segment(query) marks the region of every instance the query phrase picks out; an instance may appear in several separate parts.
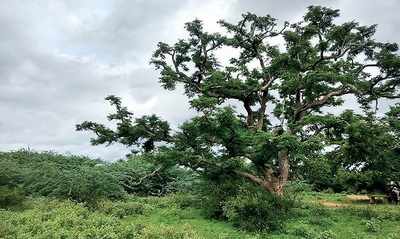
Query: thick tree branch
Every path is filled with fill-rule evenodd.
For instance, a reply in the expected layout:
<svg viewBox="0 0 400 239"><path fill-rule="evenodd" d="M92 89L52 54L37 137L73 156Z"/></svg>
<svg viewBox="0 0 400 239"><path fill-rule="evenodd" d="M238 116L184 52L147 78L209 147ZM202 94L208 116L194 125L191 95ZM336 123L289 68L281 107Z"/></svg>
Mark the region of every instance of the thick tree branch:
<svg viewBox="0 0 400 239"><path fill-rule="evenodd" d="M340 90L333 91L325 95L322 95L318 97L319 98L311 102L303 104L295 110L294 114L295 118L295 119L299 119L298 117L306 111L312 108L322 106L327 103L329 99L335 96L341 96L352 92L351 90L347 89L338 89Z"/></svg>

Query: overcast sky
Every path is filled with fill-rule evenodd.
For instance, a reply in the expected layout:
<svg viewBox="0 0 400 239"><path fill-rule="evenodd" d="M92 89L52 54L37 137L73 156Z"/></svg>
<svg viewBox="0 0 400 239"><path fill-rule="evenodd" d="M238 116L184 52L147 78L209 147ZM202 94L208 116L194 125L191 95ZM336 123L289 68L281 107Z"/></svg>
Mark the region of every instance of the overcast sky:
<svg viewBox="0 0 400 239"><path fill-rule="evenodd" d="M158 114L175 126L187 119L194 113L189 111L186 98L179 92L169 92L161 89L158 83L158 74L148 63L158 41L173 42L185 36L183 23L197 18L203 20L208 30L212 31L219 30L216 21L220 19L236 21L242 13L249 11L259 14L269 14L281 20L296 21L303 15L308 5L322 5L341 9L341 20L356 20L364 24L378 24L377 38L382 41L400 42L400 0L327 0L323 1L291 0L274 1L270 0L195 0L191 1L177 0L43 0L0 0L0 151L27 148L38 150L51 150L63 153L81 154L113 161L123 156L127 150L118 146L107 147L99 146L94 147L89 144L90 133L75 132L75 125L87 119L105 123L105 116L110 109L103 98L112 93L121 97L124 103L138 116L151 113Z"/></svg>

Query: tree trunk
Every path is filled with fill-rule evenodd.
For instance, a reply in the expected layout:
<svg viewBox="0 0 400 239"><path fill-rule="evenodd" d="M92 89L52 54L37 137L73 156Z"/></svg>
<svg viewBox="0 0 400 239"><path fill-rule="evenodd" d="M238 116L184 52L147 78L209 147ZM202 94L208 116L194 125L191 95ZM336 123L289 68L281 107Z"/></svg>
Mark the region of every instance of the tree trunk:
<svg viewBox="0 0 400 239"><path fill-rule="evenodd" d="M283 196L284 190L284 186L287 184L289 172L289 159L287 150L283 150L278 153L279 162L278 175L279 176L275 176L271 168L265 169L263 177L260 177L246 172L238 171L234 171L239 175L246 178L254 183L258 184L260 186L265 190L269 192L279 196Z"/></svg>
<svg viewBox="0 0 400 239"><path fill-rule="evenodd" d="M254 122L253 114L253 110L251 109L250 102L248 98L246 98L243 102L244 107L247 113L247 125L249 128L253 126Z"/></svg>
<svg viewBox="0 0 400 239"><path fill-rule="evenodd" d="M279 174L278 179L277 190L278 194L283 194L283 187L287 184L289 173L289 157L288 152L287 150L283 150L278 153L279 163Z"/></svg>
<svg viewBox="0 0 400 239"><path fill-rule="evenodd" d="M264 91L261 98L260 105L260 109L258 111L258 119L256 127L259 131L260 130L262 129L264 124L264 120L266 109L267 100L268 96L268 92L266 91Z"/></svg>

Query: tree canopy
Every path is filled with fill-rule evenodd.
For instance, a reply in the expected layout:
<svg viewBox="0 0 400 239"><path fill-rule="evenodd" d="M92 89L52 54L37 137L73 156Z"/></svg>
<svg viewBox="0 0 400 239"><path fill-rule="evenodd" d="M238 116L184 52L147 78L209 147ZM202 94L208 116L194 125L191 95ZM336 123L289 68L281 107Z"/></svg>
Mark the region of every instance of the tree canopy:
<svg viewBox="0 0 400 239"><path fill-rule="evenodd" d="M221 32L208 33L199 19L185 24L188 37L171 44L159 42L150 62L160 71L160 83L166 90L174 90L178 85L183 86L193 108L198 111L198 115L180 126L180 130L170 138L168 124L155 116L143 117L132 121L131 114L120 105L120 100L114 96L107 99L117 108L117 114L109 115L109 119L118 121L117 130L113 131L99 124L88 122L78 125L77 130L92 130L99 136L91 142L95 144L118 142L128 145L142 145L147 153L154 148L154 142L168 141L172 144L163 149L180 164L206 174L212 172L225 173L248 179L268 191L281 195L291 173L298 167L306 165L305 160L326 155L326 148L334 148L335 153L342 154L343 162L354 167L360 162L366 167L376 168L377 157L383 153L381 147L394 149L393 159L398 161L398 106L393 107L385 119L388 125L377 124L378 120L366 121L369 117L376 117L371 109L371 102L383 99L400 99L399 87L400 79L400 60L397 43L380 42L375 39L376 25L364 26L355 21L337 23L339 10L310 5L301 22L280 24L278 20L269 15L260 16L250 13L243 14L241 20L236 23L220 20ZM359 104L352 109L360 107L365 110L364 116L348 112L339 116L331 113L331 109L343 106L345 96L354 96ZM242 108L231 107L231 103L238 103ZM220 55L221 50L227 55L227 61Z"/></svg>

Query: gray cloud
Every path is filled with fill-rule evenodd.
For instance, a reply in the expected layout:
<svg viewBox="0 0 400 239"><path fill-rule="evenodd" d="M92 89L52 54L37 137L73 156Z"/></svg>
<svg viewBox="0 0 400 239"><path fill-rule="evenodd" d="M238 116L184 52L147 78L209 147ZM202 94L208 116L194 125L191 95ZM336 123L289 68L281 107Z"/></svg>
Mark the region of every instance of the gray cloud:
<svg viewBox="0 0 400 239"><path fill-rule="evenodd" d="M89 134L74 131L75 124L85 120L93 120L107 123L105 116L111 109L104 101L104 97L110 94L121 96L125 104L138 115L157 113L175 126L194 115L188 106L186 97L179 92L169 92L161 89L157 81L158 74L148 63L157 42L162 41L172 42L184 36L183 23L196 17L202 19L211 31L217 29L216 20L223 18L236 21L242 12L251 11L260 14L269 14L281 20L297 19L304 14L305 8L312 4L322 4L341 9L343 18L349 20L355 19L365 24L379 23L378 36L379 40L400 42L400 34L395 29L400 20L397 14L400 8L396 0L380 1L312 1L302 0L292 1L249 0L205 1L191 0L187 1L135 0L92 0L84 1L72 0L58 1L42 0L32 1L4 0L0 9L0 24L2 31L0 38L0 151L28 147L39 150L51 150L81 154L112 160L123 156L128 150L120 146L105 147L101 146L93 147L88 144ZM388 107L386 102L382 107Z"/></svg>
<svg viewBox="0 0 400 239"><path fill-rule="evenodd" d="M131 61L148 62L148 53L154 49L156 43L167 38L173 37L168 30L169 30L171 23L170 19L174 19L177 12L187 4L177 0L167 1L157 1L155 0L141 1L120 0L113 2L108 10L108 13L97 17L95 22L92 18L88 20L77 18L77 21L84 25L85 20L89 22L84 29L81 29L79 35L75 35L71 40L72 44L79 46L79 48L92 53L106 60L116 62Z"/></svg>

